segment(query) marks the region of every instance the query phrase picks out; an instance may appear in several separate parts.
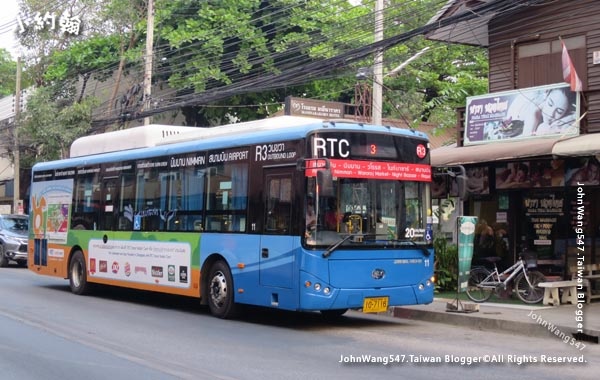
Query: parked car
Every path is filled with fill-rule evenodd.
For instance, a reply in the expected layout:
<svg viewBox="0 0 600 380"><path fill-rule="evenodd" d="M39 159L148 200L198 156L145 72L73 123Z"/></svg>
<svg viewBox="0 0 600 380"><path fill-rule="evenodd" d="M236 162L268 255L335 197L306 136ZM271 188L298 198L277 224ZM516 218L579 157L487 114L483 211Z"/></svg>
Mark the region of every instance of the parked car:
<svg viewBox="0 0 600 380"><path fill-rule="evenodd" d="M8 265L9 261L14 261L21 266L27 266L27 252L29 219L27 215L6 214L4 215L0 215L0 267L4 267Z"/></svg>

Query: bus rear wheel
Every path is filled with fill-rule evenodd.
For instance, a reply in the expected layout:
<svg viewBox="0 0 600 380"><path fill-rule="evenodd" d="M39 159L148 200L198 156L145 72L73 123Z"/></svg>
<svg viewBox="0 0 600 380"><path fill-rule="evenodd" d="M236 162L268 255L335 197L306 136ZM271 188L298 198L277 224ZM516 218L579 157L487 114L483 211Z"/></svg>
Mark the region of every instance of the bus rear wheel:
<svg viewBox="0 0 600 380"><path fill-rule="evenodd" d="M219 318L227 319L236 317L237 315L239 307L235 304L234 295L233 279L228 265L223 261L219 260L212 265L209 273L208 282L208 303L211 314Z"/></svg>
<svg viewBox="0 0 600 380"><path fill-rule="evenodd" d="M81 251L76 251L73 255L69 265L69 280L70 286L72 293L79 295L84 295L89 289L89 285L87 281L87 270L85 258Z"/></svg>

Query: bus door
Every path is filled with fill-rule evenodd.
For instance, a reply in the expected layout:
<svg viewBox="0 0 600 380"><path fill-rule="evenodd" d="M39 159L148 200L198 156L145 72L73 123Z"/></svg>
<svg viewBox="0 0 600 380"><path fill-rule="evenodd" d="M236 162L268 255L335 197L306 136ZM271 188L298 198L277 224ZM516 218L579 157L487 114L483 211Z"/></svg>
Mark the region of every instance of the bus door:
<svg viewBox="0 0 600 380"><path fill-rule="evenodd" d="M260 285L291 288L293 283L294 253L294 240L291 234L292 223L293 177L294 170L290 167L286 168L265 168L263 180L264 186L264 230L261 236L260 253Z"/></svg>

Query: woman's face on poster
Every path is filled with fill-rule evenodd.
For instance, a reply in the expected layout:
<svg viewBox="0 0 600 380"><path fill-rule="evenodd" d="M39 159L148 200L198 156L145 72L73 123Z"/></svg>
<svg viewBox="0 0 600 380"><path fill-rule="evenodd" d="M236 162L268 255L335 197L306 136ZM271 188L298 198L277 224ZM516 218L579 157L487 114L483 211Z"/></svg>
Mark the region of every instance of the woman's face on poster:
<svg viewBox="0 0 600 380"><path fill-rule="evenodd" d="M557 90L553 90L548 93L542 105L542 114L543 122L547 124L551 124L557 120L563 117L568 112L569 106L569 101L566 95L563 91Z"/></svg>

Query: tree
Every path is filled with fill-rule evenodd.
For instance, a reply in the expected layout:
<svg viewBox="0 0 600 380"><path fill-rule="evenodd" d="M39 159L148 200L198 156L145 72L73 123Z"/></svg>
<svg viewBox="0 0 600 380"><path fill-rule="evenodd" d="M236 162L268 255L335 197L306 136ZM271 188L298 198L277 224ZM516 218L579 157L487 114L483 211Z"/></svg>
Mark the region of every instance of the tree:
<svg viewBox="0 0 600 380"><path fill-rule="evenodd" d="M81 80L77 100L82 100L86 90L86 86L90 78L103 82L115 75L111 99L108 104L113 105L128 60L138 61L142 56L142 50L136 49L141 34L139 26L146 16L146 2L142 0L68 0L55 7L44 0L20 0L20 6L26 28L19 34L20 43L30 53L26 55L28 71L37 86L51 85L61 81L72 83ZM58 27L64 16L79 19L81 27L77 33L70 33ZM41 16L46 23L42 26L35 24L36 18Z"/></svg>
<svg viewBox="0 0 600 380"><path fill-rule="evenodd" d="M30 168L36 162L58 159L68 157L68 150L73 140L89 133L91 126L92 109L97 104L95 98L86 98L80 102L72 102L70 91L66 91L62 88L46 87L38 87L29 98L20 125L19 132L21 151L21 168Z"/></svg>
<svg viewBox="0 0 600 380"><path fill-rule="evenodd" d="M179 108L185 115L187 125L221 124L229 119L249 120L272 114L279 110L286 95L300 96L352 103L354 98L355 75L360 66L372 66L372 58L362 53L360 61L350 55L345 63L339 60L333 66L327 59L357 51L373 42L374 16L371 2L354 7L349 1L329 0L232 0L212 1L180 0L155 0L154 88L160 87L173 89L153 98L154 103L169 109ZM70 86L78 80L83 83L92 78L114 78L110 100L95 112L100 115L116 115L113 109L118 100L132 109L122 112L123 120L140 110L146 3L142 0L104 0L97 3L87 0L80 3L96 17L81 37L48 56L40 84L55 84L62 81ZM440 125L453 125L455 121L454 107L463 104L466 96L485 91L486 75L485 54L465 47L439 44L415 37L385 52L386 72L426 46L433 46L431 50L403 70L398 77L384 79L384 117L400 118L416 123L421 120L435 121ZM407 34L426 23L440 5L440 0L423 0L416 2L392 0L385 3L385 37ZM282 80L263 80L291 70L299 74ZM322 63L317 73L298 69ZM83 86L75 100L82 100ZM211 92L220 96L201 97ZM24 0L40 4L42 0ZM130 85L122 84L126 77Z"/></svg>
<svg viewBox="0 0 600 380"><path fill-rule="evenodd" d="M246 120L252 119L277 111L286 95L322 96L323 89L335 97L352 87L347 78L328 80L307 76L304 83L289 85L280 83L278 88L262 87L260 81L249 91L241 83L264 75L282 72L289 68L322 58L334 55L350 42L359 43L347 37L345 42L336 38L339 48L327 39L333 31L340 28L340 17L356 17L349 3L337 1L256 0L201 2L186 0L171 1L159 0L157 4L158 45L156 61L161 62L156 71L157 76L165 80L178 91L177 96L181 97L225 86L233 87L233 96L224 101L209 104L188 106L184 110L189 125L205 124L210 120L222 121L227 113ZM241 105L251 105L246 112L242 111ZM240 88L235 88L236 83L240 83Z"/></svg>
<svg viewBox="0 0 600 380"><path fill-rule="evenodd" d="M456 108L466 105L466 97L487 92L488 74L487 51L483 48L443 43L427 40L422 36L418 36L385 52L385 74L424 48L429 47L427 51L409 64L394 77L384 77L384 107L383 112L387 117L403 119L414 126L423 121L437 124L441 128L454 127L456 123ZM397 25L385 33L404 33L426 24L442 5L438 0L422 0L417 2L394 1L398 6L388 6L385 11L390 13L386 18L395 22L388 21L385 25Z"/></svg>
<svg viewBox="0 0 600 380"><path fill-rule="evenodd" d="M9 95L14 94L16 86L15 82L16 76L16 62L12 60L12 58L10 54L7 50L0 48L0 98Z"/></svg>

